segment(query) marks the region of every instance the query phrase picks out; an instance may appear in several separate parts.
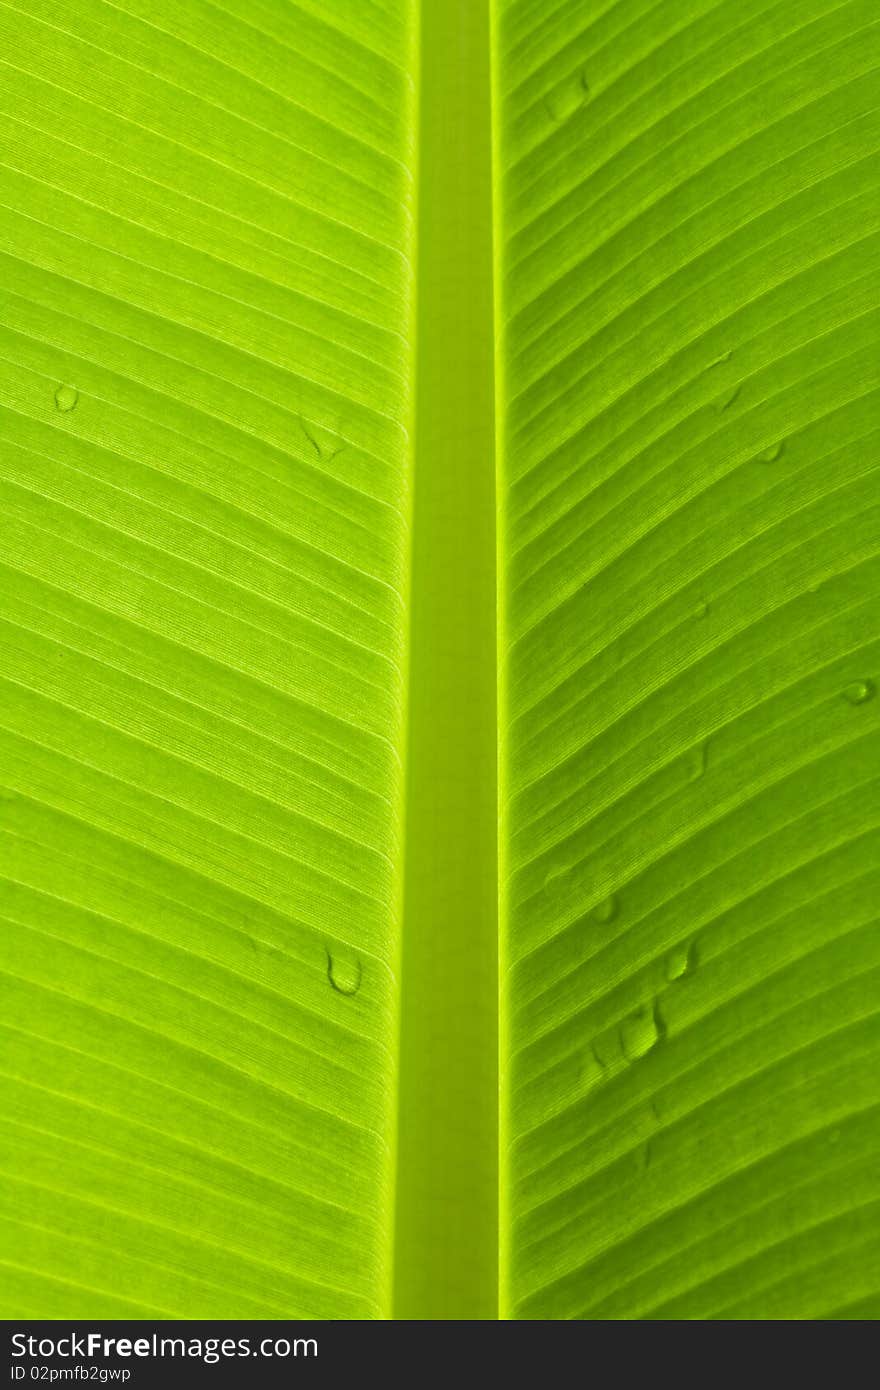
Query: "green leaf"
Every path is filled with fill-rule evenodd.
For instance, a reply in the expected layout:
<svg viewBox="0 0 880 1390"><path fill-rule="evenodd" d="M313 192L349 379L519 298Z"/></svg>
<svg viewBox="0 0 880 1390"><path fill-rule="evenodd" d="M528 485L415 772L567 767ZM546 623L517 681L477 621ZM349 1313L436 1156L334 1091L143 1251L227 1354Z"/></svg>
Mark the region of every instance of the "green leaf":
<svg viewBox="0 0 880 1390"><path fill-rule="evenodd" d="M532 1318L800 1318L877 1315L878 1261L878 840L878 364L877 277L878 13L871 0L660 4L499 0L495 60L498 130L503 568L502 848L503 916L502 1315Z"/></svg>
<svg viewBox="0 0 880 1390"><path fill-rule="evenodd" d="M5 1316L371 1317L387 1311L389 1301L401 831L409 457L414 25L407 3L129 0L28 0L0 7L6 141L0 219L4 276L1 358L4 549L2 748L4 869L2 954L3 1192L0 1298Z"/></svg>
<svg viewBox="0 0 880 1390"><path fill-rule="evenodd" d="M880 30L871 0L0 0L0 258L0 505L3 511L0 698L0 1313L7 1318L871 1318L880 1315L878 808L880 649L878 334Z"/></svg>

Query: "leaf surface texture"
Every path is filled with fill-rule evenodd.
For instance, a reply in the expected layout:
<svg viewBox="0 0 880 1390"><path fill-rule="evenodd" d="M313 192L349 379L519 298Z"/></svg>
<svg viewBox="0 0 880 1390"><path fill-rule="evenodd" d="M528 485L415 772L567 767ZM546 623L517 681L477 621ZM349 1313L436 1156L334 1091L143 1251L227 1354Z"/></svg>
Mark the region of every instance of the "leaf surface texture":
<svg viewBox="0 0 880 1390"><path fill-rule="evenodd" d="M497 0L495 38L502 551L502 1056L506 1063L502 1125L503 1314L529 1318L814 1318L877 1305L878 1055L877 809L878 721L877 259L878 17L874 4L823 0L543 3Z"/></svg>
<svg viewBox="0 0 880 1390"><path fill-rule="evenodd" d="M3 958L3 1304L6 1315L371 1318L388 1310L396 1030L409 466L414 92L412 11L402 0L224 0L223 4L161 0L26 0L0 6L5 140L0 205L4 292L2 320L3 696L2 702Z"/></svg>

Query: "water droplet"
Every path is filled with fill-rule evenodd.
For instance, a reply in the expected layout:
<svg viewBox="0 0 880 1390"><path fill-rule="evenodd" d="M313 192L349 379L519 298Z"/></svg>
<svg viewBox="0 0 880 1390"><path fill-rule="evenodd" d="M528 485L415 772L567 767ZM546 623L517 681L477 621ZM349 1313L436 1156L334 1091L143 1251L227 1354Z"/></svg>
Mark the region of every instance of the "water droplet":
<svg viewBox="0 0 880 1390"><path fill-rule="evenodd" d="M845 687L843 691L844 698L852 705L861 705L872 699L876 692L876 686L872 680L862 680L853 682Z"/></svg>
<svg viewBox="0 0 880 1390"><path fill-rule="evenodd" d="M760 460L767 463L771 463L777 461L783 454L785 447L784 441L778 441L762 451L758 456Z"/></svg>
<svg viewBox="0 0 880 1390"><path fill-rule="evenodd" d="M606 1067L600 1059L594 1047L593 1047L584 1055L580 1070L580 1084L589 1088L603 1081L606 1073Z"/></svg>
<svg viewBox="0 0 880 1390"><path fill-rule="evenodd" d="M709 365L709 370L713 369L730 361L733 354L731 349L727 349L714 359Z"/></svg>
<svg viewBox="0 0 880 1390"><path fill-rule="evenodd" d="M709 601L704 597L700 597L693 610L693 617L699 620L701 620L707 617L710 609Z"/></svg>
<svg viewBox="0 0 880 1390"><path fill-rule="evenodd" d="M315 455L322 460L332 460L341 452L345 446L344 442L331 430L300 417L300 424L304 435Z"/></svg>
<svg viewBox="0 0 880 1390"><path fill-rule="evenodd" d="M563 82L545 98L546 109L553 120L560 123L570 118L588 99L591 93L589 81L586 73L582 71Z"/></svg>
<svg viewBox="0 0 880 1390"><path fill-rule="evenodd" d="M565 864L551 867L546 874L543 885L545 894L552 898L559 898L569 885L570 866Z"/></svg>
<svg viewBox="0 0 880 1390"><path fill-rule="evenodd" d="M610 894L607 898L595 905L592 909L590 914L593 919L601 923L607 923L613 920L617 915L619 908L619 903L616 895Z"/></svg>
<svg viewBox="0 0 880 1390"><path fill-rule="evenodd" d="M305 421L301 419L300 423L304 434L311 447L317 456L321 458L321 449L316 437L310 427Z"/></svg>
<svg viewBox="0 0 880 1390"><path fill-rule="evenodd" d="M612 1028L609 1032L607 1030L593 1039L591 1050L592 1055L603 1075L613 1068L620 1060L620 1041L618 1029Z"/></svg>
<svg viewBox="0 0 880 1390"><path fill-rule="evenodd" d="M725 412L738 398L742 389L740 383L720 393L712 403L715 410L719 415Z"/></svg>
<svg viewBox="0 0 880 1390"><path fill-rule="evenodd" d="M687 756L690 776L694 780L701 778L707 770L709 759L708 751L710 742L706 740L690 750Z"/></svg>
<svg viewBox="0 0 880 1390"><path fill-rule="evenodd" d="M693 969L696 963L696 954L693 945L688 943L682 943L675 946L666 958L665 967L666 979L671 982L681 979Z"/></svg>
<svg viewBox="0 0 880 1390"><path fill-rule="evenodd" d="M621 1026L621 1043L624 1054L631 1061L635 1061L647 1054L657 1042L660 1036L660 1032L654 1011L646 1008L628 1018Z"/></svg>
<svg viewBox="0 0 880 1390"><path fill-rule="evenodd" d="M342 995L349 996L356 994L360 987L362 976L362 967L359 958L343 952L333 955L327 950L327 975L330 983L334 990Z"/></svg>
<svg viewBox="0 0 880 1390"><path fill-rule="evenodd" d="M67 413L75 409L79 398L79 392L74 386L67 384L62 384L56 389L54 397L56 408L63 413Z"/></svg>

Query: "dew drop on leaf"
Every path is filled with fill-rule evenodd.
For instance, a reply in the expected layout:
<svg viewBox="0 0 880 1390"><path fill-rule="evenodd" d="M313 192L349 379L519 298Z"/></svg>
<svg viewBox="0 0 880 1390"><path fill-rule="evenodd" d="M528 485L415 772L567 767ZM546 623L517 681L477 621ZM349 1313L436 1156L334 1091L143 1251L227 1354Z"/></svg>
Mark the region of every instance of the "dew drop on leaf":
<svg viewBox="0 0 880 1390"><path fill-rule="evenodd" d="M359 959L343 950L333 954L327 951L327 975L332 988L341 995L350 996L356 994L360 987L362 976L362 967Z"/></svg>
<svg viewBox="0 0 880 1390"><path fill-rule="evenodd" d="M785 446L783 441L778 441L762 451L759 455L759 459L764 462L769 463L775 462L782 456Z"/></svg>
<svg viewBox="0 0 880 1390"><path fill-rule="evenodd" d="M621 1026L621 1043L623 1051L628 1060L635 1061L647 1054L659 1040L660 1034L655 1015L651 1010L643 1009L626 1020Z"/></svg>
<svg viewBox="0 0 880 1390"><path fill-rule="evenodd" d="M553 120L561 123L568 119L586 102L590 95L589 80L583 71L572 76L552 91L545 99L546 109Z"/></svg>
<svg viewBox="0 0 880 1390"><path fill-rule="evenodd" d="M611 922L617 915L619 908L619 903L616 895L612 894L593 907L590 914L594 920L603 923Z"/></svg>
<svg viewBox="0 0 880 1390"><path fill-rule="evenodd" d="M708 616L710 606L708 600L704 597L700 597L694 607L693 612L694 619L702 620Z"/></svg>
<svg viewBox="0 0 880 1390"><path fill-rule="evenodd" d="M55 392L54 398L56 409L63 413L67 413L75 409L78 402L79 396L78 389L71 385L64 384L59 386Z"/></svg>
<svg viewBox="0 0 880 1390"><path fill-rule="evenodd" d="M666 958L665 967L666 979L671 982L682 978L694 968L695 962L695 953L693 947L687 943L682 943L674 947Z"/></svg>
<svg viewBox="0 0 880 1390"><path fill-rule="evenodd" d="M704 741L689 751L687 757L691 779L697 780L704 775L708 767L708 741Z"/></svg>
<svg viewBox="0 0 880 1390"><path fill-rule="evenodd" d="M581 1087L591 1088L604 1080L606 1069L596 1052L594 1047L585 1052L580 1069L580 1081Z"/></svg>
<svg viewBox="0 0 880 1390"><path fill-rule="evenodd" d="M853 682L845 687L843 691L844 698L852 705L861 705L872 699L877 690L872 680L861 680Z"/></svg>
<svg viewBox="0 0 880 1390"><path fill-rule="evenodd" d="M591 1053L603 1076L611 1070L619 1060L621 1047L619 1035L619 1029L612 1029L594 1037L591 1047Z"/></svg>
<svg viewBox="0 0 880 1390"><path fill-rule="evenodd" d="M548 870L543 883L544 893L551 898L558 898L564 893L569 883L570 866L566 865L557 865Z"/></svg>
<svg viewBox="0 0 880 1390"><path fill-rule="evenodd" d="M714 409L720 415L729 409L739 397L741 390L741 385L737 384L718 395L713 402Z"/></svg>
<svg viewBox="0 0 880 1390"><path fill-rule="evenodd" d="M344 442L330 429L300 417L300 425L304 436L310 448L318 458L327 461L332 461L344 448Z"/></svg>

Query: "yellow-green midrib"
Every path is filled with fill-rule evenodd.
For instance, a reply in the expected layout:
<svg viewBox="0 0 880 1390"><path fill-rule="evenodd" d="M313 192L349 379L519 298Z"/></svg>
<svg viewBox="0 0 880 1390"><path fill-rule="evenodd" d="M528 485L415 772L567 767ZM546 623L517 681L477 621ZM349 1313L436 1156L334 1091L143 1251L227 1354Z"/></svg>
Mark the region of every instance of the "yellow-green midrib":
<svg viewBox="0 0 880 1390"><path fill-rule="evenodd" d="M405 892L401 990L402 1015L394 1316L408 1320L497 1318L497 1005L495 501L494 489L492 243L488 5L467 0L424 0L421 19L416 408Z"/></svg>

